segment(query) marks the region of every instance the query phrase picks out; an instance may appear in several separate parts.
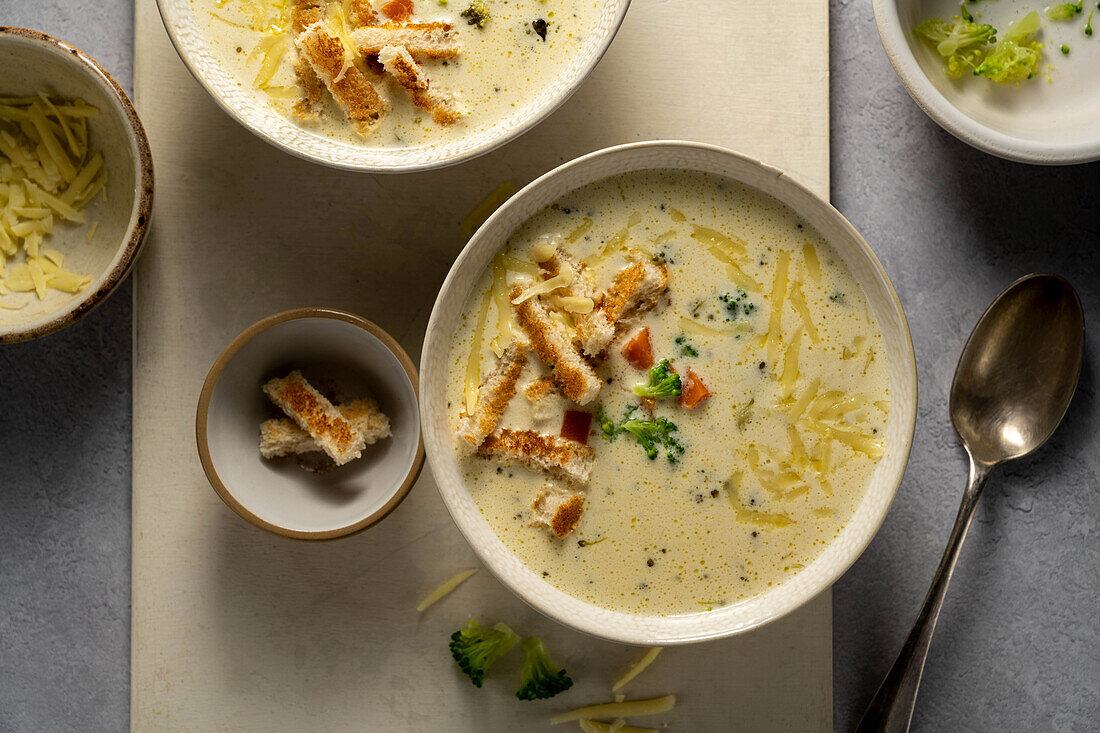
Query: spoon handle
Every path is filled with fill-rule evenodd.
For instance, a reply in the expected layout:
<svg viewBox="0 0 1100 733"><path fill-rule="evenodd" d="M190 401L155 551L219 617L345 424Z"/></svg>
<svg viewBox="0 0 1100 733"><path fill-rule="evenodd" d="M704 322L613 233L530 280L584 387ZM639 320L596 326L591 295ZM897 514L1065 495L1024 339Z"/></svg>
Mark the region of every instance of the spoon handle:
<svg viewBox="0 0 1100 733"><path fill-rule="evenodd" d="M856 733L904 733L908 731L915 703L917 692L932 636L960 550L982 490L994 465L977 462L971 456L969 479L956 520L951 532L948 543L922 607L900 653L857 726Z"/></svg>

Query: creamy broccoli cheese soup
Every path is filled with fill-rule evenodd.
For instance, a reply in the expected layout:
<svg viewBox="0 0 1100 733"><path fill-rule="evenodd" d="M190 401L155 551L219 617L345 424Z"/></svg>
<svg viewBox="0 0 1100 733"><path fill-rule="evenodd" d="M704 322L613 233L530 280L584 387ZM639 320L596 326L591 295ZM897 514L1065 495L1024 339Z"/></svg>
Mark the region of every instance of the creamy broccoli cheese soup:
<svg viewBox="0 0 1100 733"><path fill-rule="evenodd" d="M379 147L425 146L484 130L512 114L534 94L548 87L580 48L605 0L242 0L191 0L195 17L203 24L211 50L243 87L249 88L289 119L307 129L343 142Z"/></svg>
<svg viewBox="0 0 1100 733"><path fill-rule="evenodd" d="M815 559L848 522L881 456L890 399L882 336L859 284L824 240L783 204L749 187L705 174L671 170L622 174L576 190L533 217L512 236L470 299L451 346L449 401L464 478L483 514L505 545L551 584L594 605L654 616L692 613L738 602L783 582Z"/></svg>

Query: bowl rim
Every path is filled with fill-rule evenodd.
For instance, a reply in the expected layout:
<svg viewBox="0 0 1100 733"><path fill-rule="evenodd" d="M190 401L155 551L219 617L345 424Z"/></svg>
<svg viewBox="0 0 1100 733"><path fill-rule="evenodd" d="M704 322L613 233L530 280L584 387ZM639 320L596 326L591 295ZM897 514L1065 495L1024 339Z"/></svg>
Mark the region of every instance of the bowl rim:
<svg viewBox="0 0 1100 733"><path fill-rule="evenodd" d="M383 506L364 518L342 527L314 531L298 530L277 525L258 516L241 503L222 480L214 466L210 451L207 428L209 408L214 389L223 371L238 351L259 334L275 326L289 321L312 318L325 318L344 322L358 327L378 339L397 358L407 377L419 412L419 378L417 370L408 354L390 334L373 322L359 315L329 307L301 307L273 314L257 321L234 338L213 363L201 389L196 411L195 434L200 463L211 486L227 506L253 525L284 537L297 540L322 541L337 539L358 533L380 522L400 505L410 491L423 469L425 454L422 427L418 427L418 442L416 451L408 471L392 495Z"/></svg>
<svg viewBox="0 0 1100 733"><path fill-rule="evenodd" d="M170 21L167 5L174 0L156 0L161 19L176 52L190 73L222 110L251 133L276 148L302 160L336 169L375 174L401 174L443 169L481 157L520 137L542 122L573 96L603 58L619 30L632 0L605 0L618 6L613 21L581 73L564 88L559 96L541 109L529 115L506 135L492 138L479 146L448 158L382 165L344 160L336 156L325 156L301 150L294 146L284 142L275 135L242 115L229 102L213 91L192 57L189 47L179 38L176 25ZM423 147L423 151L432 151L435 145Z"/></svg>
<svg viewBox="0 0 1100 733"><path fill-rule="evenodd" d="M1085 163L1100 160L1100 136L1091 141L1072 143L1052 143L1025 139L1003 133L977 121L962 112L934 86L917 61L910 47L898 13L897 0L872 0L873 11L881 44L896 74L910 96L931 119L956 138L978 149L998 157L1022 163L1041 165L1064 165Z"/></svg>
<svg viewBox="0 0 1100 733"><path fill-rule="evenodd" d="M457 257L441 287L429 320L421 356L421 363L433 365L433 351L449 347L449 337L438 333L442 302L453 287L459 269L474 256L474 249L481 248L484 234L517 203L536 192L551 179L600 157L619 155L650 148L666 148L670 151L693 149L729 157L784 181L795 194L808 197L821 213L832 219L857 246L885 289L889 303L898 319L898 334L902 341L905 364L899 365L899 373L912 387L912 396L905 404L905 411L913 418L902 425L902 443L898 448L898 470L883 482L887 490L881 512L863 529L856 542L833 571L807 583L800 595L735 628L709 629L687 633L666 629L660 637L627 622L623 627L610 630L589 618L572 615L561 609L540 603L531 589L516 587L497 564L507 559L469 540L466 524L460 517L441 479L443 458L428 451L427 458L443 502L467 543L486 567L514 594L537 611L562 624L594 637L621 643L648 645L682 645L739 635L786 616L805 605L835 583L863 553L882 526L904 478L912 448L916 424L918 388L914 348L910 328L898 295L880 261L864 238L846 218L826 200L781 170L749 156L715 145L685 140L656 140L617 145L591 152L560 165L528 184L493 213L472 237ZM428 397L421 401L421 426L427 433L436 430L436 422L429 414L430 390ZM556 589L554 590L602 613L606 612L625 618L650 619L655 617L608 611ZM744 601L751 602L764 596L759 595ZM654 168L684 166L673 164ZM680 616L668 616L660 619L674 619Z"/></svg>
<svg viewBox="0 0 1100 733"><path fill-rule="evenodd" d="M58 38L36 30L19 27L0 26L0 43L6 36L12 36L41 46L69 60L75 59L72 68L96 82L116 104L126 124L135 173L135 194L130 213L130 224L122 244L116 249L113 263L98 287L73 303L65 310L52 316L47 322L28 328L7 330L0 326L0 343L12 343L29 341L53 333L71 325L101 304L128 275L136 261L150 226L154 191L154 180L152 156L147 136L134 106L126 93L112 76L90 56L78 48Z"/></svg>

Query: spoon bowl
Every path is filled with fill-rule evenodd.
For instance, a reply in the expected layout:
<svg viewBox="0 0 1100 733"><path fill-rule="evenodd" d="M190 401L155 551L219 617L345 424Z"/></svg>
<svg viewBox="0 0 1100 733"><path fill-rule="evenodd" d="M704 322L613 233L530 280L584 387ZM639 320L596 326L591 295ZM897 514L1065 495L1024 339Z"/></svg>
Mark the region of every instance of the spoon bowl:
<svg viewBox="0 0 1100 733"><path fill-rule="evenodd" d="M960 357L950 396L950 412L957 433L975 460L991 464L1022 457L1042 445L1055 430L1069 406L1080 371L1084 340L1083 311L1076 292L1065 279L1052 275L1031 275L1014 282L991 304L975 328Z"/></svg>

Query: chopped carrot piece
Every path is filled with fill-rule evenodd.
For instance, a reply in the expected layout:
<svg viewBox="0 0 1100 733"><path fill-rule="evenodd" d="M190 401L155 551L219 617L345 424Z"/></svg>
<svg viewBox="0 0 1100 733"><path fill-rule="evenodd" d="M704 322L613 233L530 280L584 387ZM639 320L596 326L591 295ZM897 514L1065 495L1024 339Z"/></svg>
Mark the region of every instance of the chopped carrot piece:
<svg viewBox="0 0 1100 733"><path fill-rule="evenodd" d="M570 410L565 411L560 435L564 438L578 442L583 444L587 444L593 418L592 413L584 411Z"/></svg>
<svg viewBox="0 0 1100 733"><path fill-rule="evenodd" d="M679 404L687 409L693 409L701 402L710 396L710 391L695 372L689 367L687 371L687 375L683 378L681 393L677 400Z"/></svg>
<svg viewBox="0 0 1100 733"><path fill-rule="evenodd" d="M412 16L414 9L413 0L392 0L381 7L381 12L394 22L399 23L404 23Z"/></svg>
<svg viewBox="0 0 1100 733"><path fill-rule="evenodd" d="M654 363L653 355L648 328L641 328L625 345L622 350L622 355L631 365L638 369L649 369Z"/></svg>

